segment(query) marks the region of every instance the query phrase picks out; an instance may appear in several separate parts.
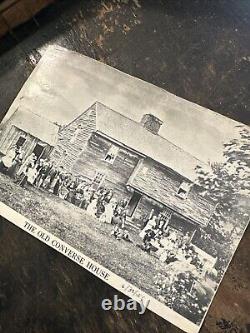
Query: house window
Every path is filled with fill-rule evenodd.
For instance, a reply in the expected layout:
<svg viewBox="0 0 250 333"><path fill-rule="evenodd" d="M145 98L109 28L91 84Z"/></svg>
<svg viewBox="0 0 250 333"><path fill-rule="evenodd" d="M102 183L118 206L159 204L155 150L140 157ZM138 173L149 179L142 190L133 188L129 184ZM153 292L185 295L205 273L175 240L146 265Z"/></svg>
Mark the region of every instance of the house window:
<svg viewBox="0 0 250 333"><path fill-rule="evenodd" d="M23 146L24 142L25 144L26 138L24 136L20 136L17 141L16 144L17 147L19 147Z"/></svg>
<svg viewBox="0 0 250 333"><path fill-rule="evenodd" d="M118 154L119 150L119 147L112 145L111 146L106 155L104 159L107 162L111 164L113 164L113 163L115 159Z"/></svg>
<svg viewBox="0 0 250 333"><path fill-rule="evenodd" d="M101 186L101 185L103 182L105 178L105 175L104 174L100 172L96 172L96 173L93 179L93 184L97 187Z"/></svg>
<svg viewBox="0 0 250 333"><path fill-rule="evenodd" d="M177 196L178 196L183 199L186 199L190 190L191 186L191 184L187 182L183 181L180 186L177 192Z"/></svg>
<svg viewBox="0 0 250 333"><path fill-rule="evenodd" d="M172 216L172 211L171 211L167 209L166 209L160 213L161 219L162 220L165 222L169 222Z"/></svg>

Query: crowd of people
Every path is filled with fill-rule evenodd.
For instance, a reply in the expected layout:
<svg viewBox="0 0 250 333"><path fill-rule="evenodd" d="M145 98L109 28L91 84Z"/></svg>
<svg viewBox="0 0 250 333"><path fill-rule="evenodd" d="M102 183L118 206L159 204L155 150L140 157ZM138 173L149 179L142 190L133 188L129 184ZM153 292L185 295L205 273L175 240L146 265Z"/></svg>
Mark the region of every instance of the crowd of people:
<svg viewBox="0 0 250 333"><path fill-rule="evenodd" d="M6 155L0 160L0 172L7 174L14 179L15 182L24 188L28 184L49 192L83 209L90 215L98 219L103 222L113 225L112 235L119 240L124 239L128 241L132 241L128 231L125 225L127 217L127 199L117 200L112 190L101 186L97 186L91 181L81 176L75 176L68 172L66 172L62 166L57 166L47 158L39 158L32 152L25 160L22 146L13 146L8 151ZM169 227L167 221L163 213L156 214L153 209L150 214L143 217L143 226L140 232L141 243L138 246L144 251L148 253L154 253L159 259L159 260L168 264L178 260L181 261L185 260L194 265L200 269L202 265L193 247L190 243L190 234L182 235Z"/></svg>
<svg viewBox="0 0 250 333"><path fill-rule="evenodd" d="M113 225L112 235L118 240L123 239L130 240L128 232L125 228L127 200L117 200L114 196L113 190L101 186L97 188L94 183L81 176L74 176L72 173L66 172L62 166L56 167L54 162L46 158L37 158L36 153L31 153L28 157L24 159L24 154L22 146L13 146L8 151L6 155L1 158L0 165L0 172L8 175L13 178L15 183L23 187L30 185L49 192L67 201L84 210L90 215L97 218L101 221Z"/></svg>
<svg viewBox="0 0 250 333"><path fill-rule="evenodd" d="M153 210L152 210L147 218L144 217L144 221L143 228L139 234L142 239L142 245L139 246L148 253L154 253L158 257L160 261L169 264L176 261L184 262L195 266L198 270L202 270L203 265L200 259L191 242L191 235L188 231L184 235L168 225L168 221L164 217L164 215L161 211L159 214L155 214Z"/></svg>

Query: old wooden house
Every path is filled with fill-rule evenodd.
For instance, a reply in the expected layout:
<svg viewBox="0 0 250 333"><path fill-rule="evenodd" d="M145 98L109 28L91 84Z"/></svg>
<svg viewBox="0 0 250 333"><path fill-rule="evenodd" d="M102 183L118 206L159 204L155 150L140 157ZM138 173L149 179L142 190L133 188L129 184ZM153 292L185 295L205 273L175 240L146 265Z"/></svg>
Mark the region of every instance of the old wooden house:
<svg viewBox="0 0 250 333"><path fill-rule="evenodd" d="M43 157L44 158L48 156L57 142L59 126L55 124L40 116L27 110L18 110L5 122L0 133L0 154L5 155L10 148L15 145L23 147L24 155L24 159L32 153L36 154L37 158Z"/></svg>
<svg viewBox="0 0 250 333"><path fill-rule="evenodd" d="M116 198L128 198L128 214L132 223L139 224L143 215L154 209L155 213L162 212L170 225L182 232L193 231L208 224L214 209L214 205L199 194L199 189L194 182L196 166L203 163L158 134L162 121L151 114L144 115L140 123L126 117L102 104L97 102L66 126L59 133L58 142L50 157L59 165L61 165L67 170L76 175L82 175L95 183L97 187L101 185L113 189L115 194Z"/></svg>

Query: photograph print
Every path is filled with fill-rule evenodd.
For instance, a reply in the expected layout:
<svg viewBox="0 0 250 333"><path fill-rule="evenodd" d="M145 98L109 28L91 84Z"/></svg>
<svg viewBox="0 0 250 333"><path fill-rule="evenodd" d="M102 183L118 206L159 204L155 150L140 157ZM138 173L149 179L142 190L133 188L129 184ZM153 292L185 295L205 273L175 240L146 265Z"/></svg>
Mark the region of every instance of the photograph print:
<svg viewBox="0 0 250 333"><path fill-rule="evenodd" d="M130 76L97 61L60 47L49 47L19 93L0 126L0 214L6 217L13 211L45 230L114 274L116 280L110 284L131 297L122 287L124 281L150 299L148 308L187 332L198 332L211 302L249 221L249 199L250 183L249 179L250 135L248 127L195 104L191 103L139 79Z"/></svg>

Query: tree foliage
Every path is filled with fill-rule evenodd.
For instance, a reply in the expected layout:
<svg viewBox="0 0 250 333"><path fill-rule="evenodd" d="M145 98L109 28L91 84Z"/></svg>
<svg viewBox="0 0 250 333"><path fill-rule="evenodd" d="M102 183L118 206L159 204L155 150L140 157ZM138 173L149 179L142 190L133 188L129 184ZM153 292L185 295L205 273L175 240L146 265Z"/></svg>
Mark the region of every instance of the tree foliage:
<svg viewBox="0 0 250 333"><path fill-rule="evenodd" d="M211 170L208 171L201 167L197 167L197 182L201 189L201 195L213 201L215 208L209 224L201 233L201 237L203 244L203 248L207 245L208 249L212 250L211 244L214 244L213 255L217 252L218 257L226 262L229 260L236 242L241 237L249 219L248 215L249 211L250 181L250 133L249 128L243 126L237 126L238 133L238 137L224 144L224 161L221 163L215 163L211 164Z"/></svg>

